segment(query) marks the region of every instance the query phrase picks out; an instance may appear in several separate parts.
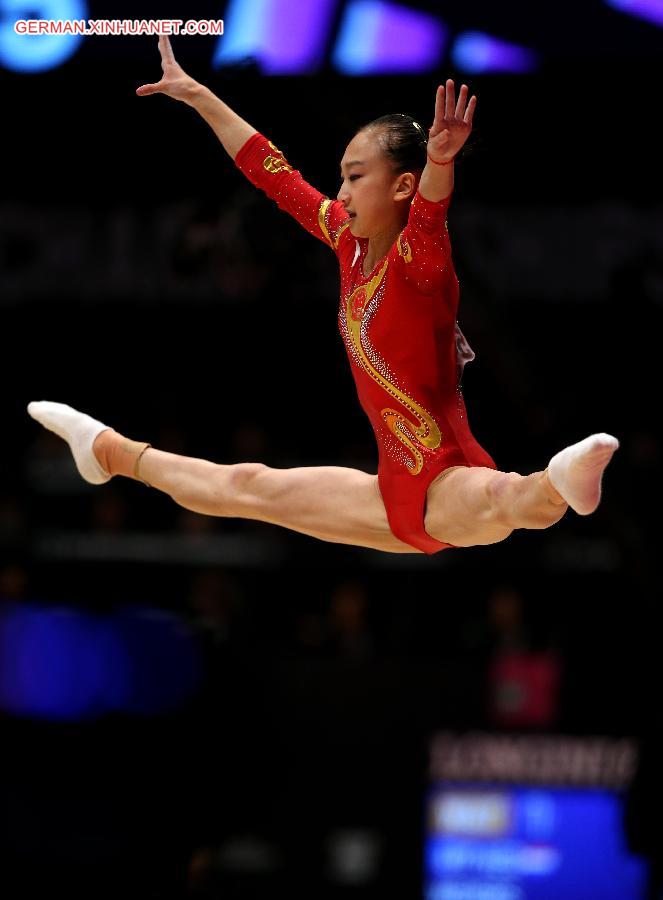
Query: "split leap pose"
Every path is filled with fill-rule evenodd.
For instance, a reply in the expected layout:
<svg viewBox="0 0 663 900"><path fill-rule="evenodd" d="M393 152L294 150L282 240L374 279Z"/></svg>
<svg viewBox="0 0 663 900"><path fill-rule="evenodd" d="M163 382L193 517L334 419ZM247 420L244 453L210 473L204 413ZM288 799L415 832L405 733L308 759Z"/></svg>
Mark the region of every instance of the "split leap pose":
<svg viewBox="0 0 663 900"><path fill-rule="evenodd" d="M462 84L457 101L452 79L437 90L433 123L427 134L409 115L388 115L368 123L353 136L341 160L341 186L335 201L320 194L288 163L281 151L178 65L166 36L159 39L163 76L159 82L139 87L138 96L160 93L189 104L207 121L240 171L338 256L341 280L339 324L361 404L373 426L379 450L378 475L341 467L270 468L258 462L225 465L168 453L131 440L89 416L63 404L43 400L28 404L29 415L67 441L83 478L98 485L117 475L136 478L167 494L182 507L206 515L247 518L272 523L325 540L386 551L433 553L446 548L491 544L506 539L514 529L544 529L560 520L569 507L582 516L592 513L600 502L602 473L619 445L608 433L593 434L553 455L545 469L528 475L498 471L493 460L471 435L461 388L462 367L475 356L457 325L458 283L453 267L446 218L453 187L454 158L470 135L476 100Z"/></svg>

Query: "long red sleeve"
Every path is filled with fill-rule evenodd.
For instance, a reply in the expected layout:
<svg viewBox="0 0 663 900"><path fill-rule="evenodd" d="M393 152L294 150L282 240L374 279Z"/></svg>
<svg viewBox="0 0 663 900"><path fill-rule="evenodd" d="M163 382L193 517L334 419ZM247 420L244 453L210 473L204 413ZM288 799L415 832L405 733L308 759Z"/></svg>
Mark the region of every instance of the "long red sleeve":
<svg viewBox="0 0 663 900"><path fill-rule="evenodd" d="M446 219L451 196L440 202L434 202L426 199L417 191L411 204L407 224L397 239L399 253L396 262L405 280L422 293L430 294L441 291L451 260L451 251Z"/></svg>
<svg viewBox="0 0 663 900"><path fill-rule="evenodd" d="M334 249L338 248L339 236L350 221L342 203L336 200L332 201L304 180L300 172L292 168L275 145L260 133L255 133L243 146L236 155L235 164L251 182L278 204L279 208L293 216L308 232Z"/></svg>

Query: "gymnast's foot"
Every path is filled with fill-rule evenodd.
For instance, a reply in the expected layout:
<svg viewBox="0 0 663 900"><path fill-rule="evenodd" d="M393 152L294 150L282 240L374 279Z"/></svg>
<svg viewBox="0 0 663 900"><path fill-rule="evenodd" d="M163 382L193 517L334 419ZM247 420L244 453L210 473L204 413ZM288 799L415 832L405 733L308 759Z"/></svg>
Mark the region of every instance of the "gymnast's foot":
<svg viewBox="0 0 663 900"><path fill-rule="evenodd" d="M29 414L46 428L65 440L69 445L77 468L82 477L91 484L101 484L109 481L112 476L119 474L137 478L136 468L139 457L149 444L131 441L99 421L67 405L49 401L32 401L27 408Z"/></svg>
<svg viewBox="0 0 663 900"><path fill-rule="evenodd" d="M614 437L605 433L599 433L590 436L579 442L564 449L551 458L547 470L548 478L551 485L569 505L573 509L580 515L587 515L593 513L599 505L601 494L601 482L603 473L619 445L619 441Z"/></svg>

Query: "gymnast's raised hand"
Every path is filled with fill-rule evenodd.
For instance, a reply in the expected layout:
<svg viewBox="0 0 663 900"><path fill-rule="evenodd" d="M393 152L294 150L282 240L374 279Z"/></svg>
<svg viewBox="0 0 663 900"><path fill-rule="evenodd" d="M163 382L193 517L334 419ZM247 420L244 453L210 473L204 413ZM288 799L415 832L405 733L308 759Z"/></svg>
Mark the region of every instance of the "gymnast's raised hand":
<svg viewBox="0 0 663 900"><path fill-rule="evenodd" d="M143 85L136 89L137 96L146 96L158 93L164 94L177 100L191 104L193 92L201 86L184 71L175 59L169 38L162 34L157 41L161 57L161 64L163 75L159 82Z"/></svg>
<svg viewBox="0 0 663 900"><path fill-rule="evenodd" d="M428 158L439 164L446 164L452 161L467 140L472 129L472 121L477 99L473 94L468 104L468 87L464 83L461 87L457 103L455 99L455 87L452 79L447 79L446 86L439 85L436 95L434 123L429 130Z"/></svg>
<svg viewBox="0 0 663 900"><path fill-rule="evenodd" d="M244 120L206 87L187 74L178 63L175 58L169 38L162 34L158 41L163 76L159 82L142 85L136 89L137 96L147 96L160 93L185 103L195 109L210 126L230 156L234 159L238 150L257 130Z"/></svg>

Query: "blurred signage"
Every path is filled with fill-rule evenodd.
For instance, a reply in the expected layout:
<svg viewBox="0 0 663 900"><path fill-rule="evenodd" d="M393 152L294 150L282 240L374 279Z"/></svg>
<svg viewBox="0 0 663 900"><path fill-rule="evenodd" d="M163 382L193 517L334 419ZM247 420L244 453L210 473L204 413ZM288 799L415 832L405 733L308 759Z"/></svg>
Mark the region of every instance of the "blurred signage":
<svg viewBox="0 0 663 900"><path fill-rule="evenodd" d="M594 786L618 789L628 786L635 770L638 758L637 743L627 738L544 736L473 733L462 735L442 732L436 735L431 743L430 780L490 781L536 784Z"/></svg>

